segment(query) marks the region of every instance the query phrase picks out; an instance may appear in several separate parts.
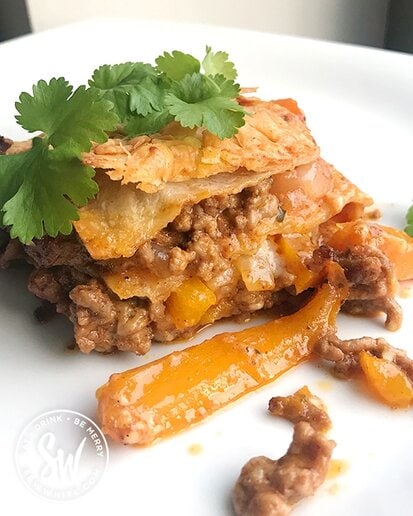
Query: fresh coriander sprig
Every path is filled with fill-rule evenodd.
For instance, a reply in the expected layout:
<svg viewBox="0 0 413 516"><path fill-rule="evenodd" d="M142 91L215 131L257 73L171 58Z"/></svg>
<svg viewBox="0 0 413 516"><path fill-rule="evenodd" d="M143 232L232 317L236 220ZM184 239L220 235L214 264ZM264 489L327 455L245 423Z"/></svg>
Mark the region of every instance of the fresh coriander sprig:
<svg viewBox="0 0 413 516"><path fill-rule="evenodd" d="M240 86L235 83L236 73L234 64L228 60L228 54L224 52L213 52L208 46L202 63L191 55L178 51L166 52L155 60L156 67L143 63L125 63L111 66L105 65L95 70L89 84L92 89L99 91L102 96L114 104L114 110L120 121L122 128L128 136L155 133L170 121L175 120L185 127L204 127L220 138L232 137L244 123L245 111L236 100L240 92Z"/></svg>
<svg viewBox="0 0 413 516"><path fill-rule="evenodd" d="M413 204L409 209L406 215L406 219L407 225L405 229L405 232L409 235L413 237Z"/></svg>
<svg viewBox="0 0 413 516"><path fill-rule="evenodd" d="M244 109L236 102L241 89L235 82L237 73L226 52L214 52L208 46L202 63L192 56L179 51L167 52L156 59L156 66L140 62L104 65L94 71L87 87L81 86L75 90L64 78L54 78L47 82L42 80L33 86L32 94L22 93L17 104L17 123L30 132L41 132L41 136L34 136L31 150L15 155L0 155L0 226L8 226L11 236L26 244L45 235L71 234L73 221L80 219L78 210L97 194L98 184L93 180L94 170L82 164L82 153L89 151L93 143L104 143L112 131L122 131L131 136L155 133L174 119L186 128L203 127L220 138L231 137L244 123Z"/></svg>
<svg viewBox="0 0 413 516"><path fill-rule="evenodd" d="M196 73L186 75L179 81L173 83L170 90L165 94L165 103L168 107L169 111L182 126L191 128L198 127L207 127L210 132L221 137L231 137L244 122L244 110L234 99L239 93L238 85L227 79L222 75L212 77Z"/></svg>
<svg viewBox="0 0 413 516"><path fill-rule="evenodd" d="M211 47L207 46L206 49L206 54L203 60L202 65L205 71L205 74L210 76L219 75L223 75L227 79L231 80L235 80L237 76L237 71L236 71L234 63L230 62L228 54L225 52L221 51L213 53Z"/></svg>
<svg viewBox="0 0 413 516"><path fill-rule="evenodd" d="M28 244L33 238L40 238L46 234L55 237L58 233L69 234L72 230L72 221L79 219L78 208L83 206L96 195L98 188L93 178L95 172L92 168L84 166L80 160L81 153L90 150L93 141L102 142L107 140L107 131L113 130L118 122L118 118L112 111L112 104L98 95L90 89L86 90L82 85L75 92L64 78L53 79L48 83L40 80L33 88L33 95L22 93L16 105L19 114L16 118L20 125L30 132L43 131L43 137L34 137L31 150L19 154L0 156L0 224L10 227L10 236Z"/></svg>

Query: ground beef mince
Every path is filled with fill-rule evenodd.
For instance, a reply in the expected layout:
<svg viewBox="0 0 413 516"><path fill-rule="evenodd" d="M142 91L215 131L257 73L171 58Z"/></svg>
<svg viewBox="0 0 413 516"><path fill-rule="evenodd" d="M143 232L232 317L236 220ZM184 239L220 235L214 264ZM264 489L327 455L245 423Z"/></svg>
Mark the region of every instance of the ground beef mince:
<svg viewBox="0 0 413 516"><path fill-rule="evenodd" d="M378 312L386 313L386 320L385 325L388 330L395 331L400 328L402 321L402 312L401 308L394 298L398 288L398 284L393 265L390 261L380 250L365 245L355 247L338 255L336 260L345 270L346 276L350 283L350 296L342 308L347 312L358 315L374 315Z"/></svg>
<svg viewBox="0 0 413 516"><path fill-rule="evenodd" d="M70 291L78 285L90 280L89 276L70 267L66 266L59 266L48 269L44 268L35 269L29 277L28 290L41 299L56 305L56 311L70 317L70 306L71 302L69 296Z"/></svg>
<svg viewBox="0 0 413 516"><path fill-rule="evenodd" d="M323 246L316 250L309 266L315 269L319 268L327 260L334 260L343 268L350 287L349 297L343 305L343 310L355 315L374 315L381 312L386 313L386 320L385 324L387 329L394 331L400 328L402 321L402 312L401 308L394 298L398 288L398 284L393 264L379 249L365 245L360 245L341 252L334 251L330 248Z"/></svg>
<svg viewBox="0 0 413 516"><path fill-rule="evenodd" d="M279 215L279 203L277 198L271 191L272 179L268 178L255 186L247 188L240 193L222 196L215 196L204 200L197 204L185 207L171 224L172 228L179 232L202 231L215 239L231 236L235 232L249 232L254 229L258 222L264 219L276 219Z"/></svg>
<svg viewBox="0 0 413 516"><path fill-rule="evenodd" d="M331 421L324 405L319 398L313 395L306 386L292 395L288 396L278 396L270 399L268 410L273 415L286 419L294 424L303 421L310 423L313 428L318 431L325 432L331 428Z"/></svg>
<svg viewBox="0 0 413 516"><path fill-rule="evenodd" d="M110 351L117 349L143 354L149 350L151 340L167 341L192 335L197 328L178 330L165 308L164 302L152 303L145 299L134 298L122 301L98 278L108 265L103 262L94 262L74 232L71 236L45 237L23 248L27 261L36 267L29 280L29 290L41 299L56 305L56 312L66 314L74 324L76 342L82 351ZM265 183L240 194L213 198L187 209L167 228L141 247L130 261L160 276L176 275L191 266L191 274L209 282L214 291L219 292L219 300L232 300L223 316L248 313L273 306L282 296L273 292L249 292L222 252L222 238L231 239L234 224L244 226L255 221L258 216L277 216L277 203L273 200L267 204L256 199L261 195L268 195L269 183ZM15 241L11 241L2 258L7 261L18 256L11 249ZM243 207L246 223L240 221L239 215L227 210ZM220 220L217 225L212 224L215 216ZM186 226L182 228L183 218L187 219Z"/></svg>
<svg viewBox="0 0 413 516"><path fill-rule="evenodd" d="M150 326L146 299L142 300L135 298L129 300L121 301L100 281L92 278L86 274L68 266L57 266L49 269L43 268L34 270L30 277L28 286L29 290L39 298L55 305L57 312L67 315L74 324L75 338L80 350L87 353L93 350L107 352L118 349L144 355L149 349L153 335Z"/></svg>
<svg viewBox="0 0 413 516"><path fill-rule="evenodd" d="M286 454L278 460L272 460L264 456L253 458L243 467L232 494L233 507L237 516L287 516L291 513L293 505L306 497L312 496L326 478L335 442L326 438L323 432L331 426L327 413L320 414L319 410L324 404L304 387L291 396L284 398L279 397L270 401L270 410L273 414L286 418L294 422L294 430L292 442ZM308 410L314 415L317 411L317 417L309 419Z"/></svg>
<svg viewBox="0 0 413 516"><path fill-rule="evenodd" d="M309 423L301 422L294 426L293 440L286 454L278 460L272 460L264 456L251 459L242 470L233 493L233 505L237 516L286 516L291 513L293 505L306 497L312 496L324 481L326 477L335 443L314 429Z"/></svg>
<svg viewBox="0 0 413 516"><path fill-rule="evenodd" d="M50 268L56 266L70 266L78 270L82 270L89 273L97 267L93 265L93 261L83 244L77 237L75 232L68 236L60 235L54 238L46 236L39 240L35 240L32 244L24 246L24 251L28 260L37 268Z"/></svg>
<svg viewBox="0 0 413 516"><path fill-rule="evenodd" d="M287 297L279 292L265 291L249 292L245 286L239 273L229 258L247 242L249 233L258 220L275 218L280 214L277 198L270 192L271 180L265 180L259 185L248 188L237 194L212 197L192 206L187 206L176 219L152 239L140 247L134 256L128 259L100 261L93 260L74 231L70 236L45 237L23 247L13 240L8 243L0 258L4 265L21 256L35 268L29 280L29 290L41 299L56 306L56 311L69 317L74 324L76 341L80 349L86 353L92 350L109 352L118 349L142 354L148 351L151 340L168 341L178 338L190 337L198 328L177 329L166 309L164 300L151 300L136 297L121 301L102 281L102 274L113 267L137 267L162 279L185 272L187 277L198 277L215 292L222 317L249 313L283 303Z"/></svg>
<svg viewBox="0 0 413 516"><path fill-rule="evenodd" d="M71 290L69 296L72 302L70 306L70 318L74 324L75 330L75 338L80 350L87 353L93 350L104 352L109 352L118 349L122 351L131 351L137 354L145 354L150 348L152 337L152 333L149 326L148 312L142 301L135 299L123 301L116 301L109 294L108 290L104 285L93 279L87 284L79 285Z"/></svg>
<svg viewBox="0 0 413 516"><path fill-rule="evenodd" d="M186 206L167 228L159 232L155 238L143 245L131 259L123 261L125 265L138 264L160 277L166 277L187 269L191 276L196 276L207 282L230 268L230 258L243 247L248 245L248 236L257 222L266 219L270 222L279 216L279 206L277 198L270 192L271 180L265 180L259 185L248 188L237 194L211 197L194 205Z"/></svg>
<svg viewBox="0 0 413 516"><path fill-rule="evenodd" d="M350 300L346 301L342 309L353 315L358 315L373 316L379 313L383 313L386 314L385 327L392 332L398 330L401 326L403 319L402 309L395 299L388 297L383 297L378 299L356 300Z"/></svg>
<svg viewBox="0 0 413 516"><path fill-rule="evenodd" d="M53 319L56 314L56 308L53 304L46 301L42 301L41 305L37 307L34 311L34 315L37 322L41 324L45 324L49 322Z"/></svg>
<svg viewBox="0 0 413 516"><path fill-rule="evenodd" d="M247 317L252 313L264 309L275 308L277 314L288 313L291 307L299 308L305 300L305 295L296 296L292 284L295 278L286 270L280 257L276 267L274 287L269 290L249 291L236 264L236 256L255 253L258 244L254 239L254 229L259 221L270 226L279 218L281 209L278 199L271 191L272 182L269 178L236 194L213 196L194 205L187 205L175 219L152 239L141 246L132 257L109 260L93 260L75 232L68 236L46 237L24 246L6 236L0 252L0 266L6 266L12 261L22 257L35 268L29 282L29 290L41 299L56 305L56 311L69 317L75 325L75 338L81 350L87 352L93 349L99 351L126 350L141 354L149 349L150 340L166 341L193 336L200 326L177 329L165 306L168 290L157 297L134 297L122 300L107 287L103 279L105 273L133 269L139 271L143 279L150 276L159 284L164 280L175 276L199 278L214 292L217 302L212 320L230 316ZM392 329L400 324L401 312L394 300L394 276L391 265L385 257L373 249L360 247L344 253L336 253L323 246L314 255L309 267L321 269L326 260L334 259L344 268L350 284L350 297L345 306L348 311L362 313L380 310L387 313L387 326Z"/></svg>
<svg viewBox="0 0 413 516"><path fill-rule="evenodd" d="M405 351L391 346L385 339L381 338L364 337L352 339L341 340L334 334L325 337L318 342L316 346L315 351L321 358L334 364L333 371L336 376L347 379L360 372L360 365L359 360L360 352L367 351L376 357L383 358L387 361L394 364L402 370L413 384L413 360L408 357Z"/></svg>
<svg viewBox="0 0 413 516"><path fill-rule="evenodd" d="M10 148L13 143L13 141L2 136L0 136L0 155L3 154L5 154L8 149Z"/></svg>
<svg viewBox="0 0 413 516"><path fill-rule="evenodd" d="M24 254L22 246L18 240L14 239L10 239L8 235L4 230L0 230L0 268L6 268L13 262L20 259L24 259Z"/></svg>

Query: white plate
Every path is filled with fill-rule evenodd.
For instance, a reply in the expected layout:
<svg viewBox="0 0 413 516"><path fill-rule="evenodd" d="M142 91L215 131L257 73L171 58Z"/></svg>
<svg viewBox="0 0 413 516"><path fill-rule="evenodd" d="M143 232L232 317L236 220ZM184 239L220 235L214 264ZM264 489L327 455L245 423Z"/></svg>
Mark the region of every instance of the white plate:
<svg viewBox="0 0 413 516"><path fill-rule="evenodd" d="M291 426L266 415L266 406L270 396L289 393L306 383L327 402L334 425L331 435L338 443L334 456L348 462L348 471L335 479L327 481L314 498L305 501L293 512L298 516L391 515L407 516L412 513L413 499L411 480L413 457L412 413L402 411L391 411L356 390L355 383L335 381L314 365L302 365L273 384L251 395L187 432L143 450L110 444L110 467L101 483L81 499L57 506L34 496L22 485L15 471L13 456L17 438L26 423L42 412L60 408L76 410L95 418L95 388L106 381L110 373L141 364L187 344L156 346L144 359L127 354L108 356L96 354L88 356L64 350L71 338L71 325L63 319L41 326L33 322L32 311L38 302L26 292L23 275L13 270L0 273L0 330L1 354L0 375L2 386L0 441L2 449L0 468L2 509L9 508L9 514L85 514L91 512L146 515L221 516L230 514L229 494L241 467L249 457L264 454L274 458L283 454L291 435ZM85 81L97 65L131 60L153 60L162 50L183 49L200 56L206 44L229 51L239 70L241 83L246 86L260 86L260 96L276 98L291 96L297 99L307 114L309 124L326 158L381 202L390 222L400 228L404 223L404 214L413 194L411 151L413 128L413 58L407 55L260 33L202 26L124 20L84 23L32 36L1 45L0 124L2 134L17 138L25 136L14 123L14 103L19 93L41 78L63 75L75 84ZM341 317L340 336L384 336L396 345L413 351L413 300L402 300L406 316L402 330L393 335L385 331L380 320ZM198 342L221 328L217 325L193 339ZM201 446L202 452L194 456L187 451L193 443Z"/></svg>

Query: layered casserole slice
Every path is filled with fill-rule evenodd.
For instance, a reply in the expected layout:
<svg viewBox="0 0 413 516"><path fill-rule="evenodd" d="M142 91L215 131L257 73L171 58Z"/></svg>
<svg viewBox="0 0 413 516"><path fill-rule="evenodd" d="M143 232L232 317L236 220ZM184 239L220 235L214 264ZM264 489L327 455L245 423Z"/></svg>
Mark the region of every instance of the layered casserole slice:
<svg viewBox="0 0 413 516"><path fill-rule="evenodd" d="M232 137L221 140L204 129L184 129L175 122L168 124L158 134L130 139L114 135L106 143L94 145L90 152L83 154L83 162L95 169L99 192L80 212L80 220L74 222L75 231L70 236L44 237L25 246L10 240L2 255L3 264L21 252L34 268L29 281L29 290L67 316L73 323L76 343L83 352L120 350L143 354L149 350L152 341L168 341L191 335L200 328L220 319L236 315L247 317L256 311L273 308L281 314L299 307L319 281L317 266L325 257L329 227L361 219L372 200L322 158L300 110L292 100L270 101L240 98L247 113L245 125ZM23 150L21 144L9 142L2 150L9 154ZM364 254L361 250L356 267L363 268ZM341 257L336 252L335 259L352 261L351 256Z"/></svg>

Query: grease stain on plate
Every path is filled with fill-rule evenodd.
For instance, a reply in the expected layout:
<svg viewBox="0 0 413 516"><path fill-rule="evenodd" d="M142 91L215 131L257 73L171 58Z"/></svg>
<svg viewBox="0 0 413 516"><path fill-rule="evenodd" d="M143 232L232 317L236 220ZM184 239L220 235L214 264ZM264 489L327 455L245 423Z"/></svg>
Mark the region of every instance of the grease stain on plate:
<svg viewBox="0 0 413 516"><path fill-rule="evenodd" d="M199 455L203 452L203 448L201 444L197 443L193 443L187 447L187 450L189 454L194 456Z"/></svg>
<svg viewBox="0 0 413 516"><path fill-rule="evenodd" d="M349 465L347 461L342 459L333 459L330 463L329 469L327 475L327 480L332 480L343 474L348 471ZM337 482L333 482L328 488L328 493L331 495L337 495L340 490L340 484Z"/></svg>
<svg viewBox="0 0 413 516"><path fill-rule="evenodd" d="M331 460L327 476L327 479L333 479L339 476L348 471L349 467L349 466L348 462L342 459L334 459L332 460Z"/></svg>
<svg viewBox="0 0 413 516"><path fill-rule="evenodd" d="M332 390L333 389L333 385L332 382L326 379L321 379L323 380L318 380L316 383L316 387L320 390L324 392L328 392Z"/></svg>
<svg viewBox="0 0 413 516"><path fill-rule="evenodd" d="M340 485L339 484L335 482L328 488L328 493L331 495L337 495L340 489Z"/></svg>

